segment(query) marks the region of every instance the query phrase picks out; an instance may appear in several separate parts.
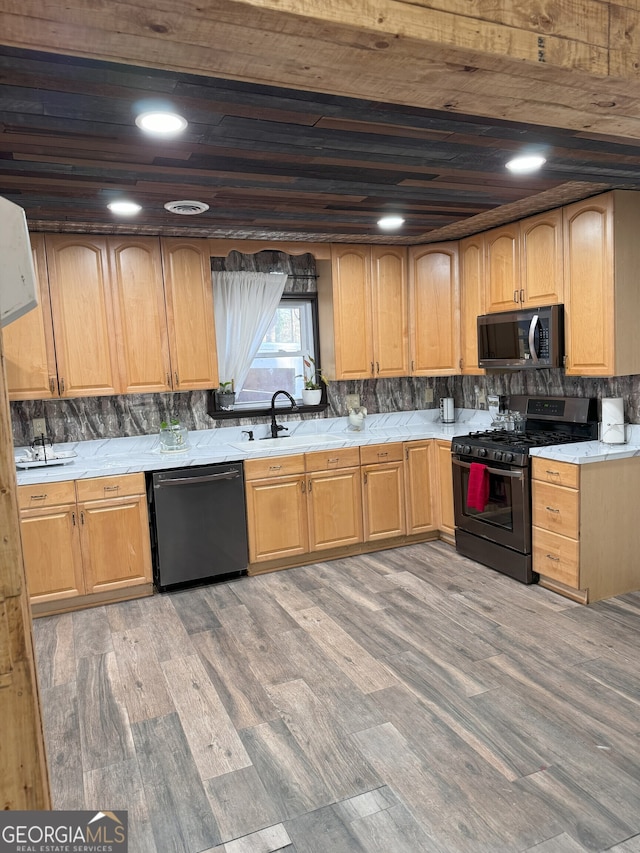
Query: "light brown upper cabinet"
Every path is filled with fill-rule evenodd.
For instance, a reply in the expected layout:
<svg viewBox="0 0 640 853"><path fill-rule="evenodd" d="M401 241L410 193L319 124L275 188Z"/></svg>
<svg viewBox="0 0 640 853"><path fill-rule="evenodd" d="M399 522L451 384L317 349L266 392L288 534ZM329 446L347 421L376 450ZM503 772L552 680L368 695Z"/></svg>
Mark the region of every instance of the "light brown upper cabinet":
<svg viewBox="0 0 640 853"><path fill-rule="evenodd" d="M38 284L38 306L4 328L2 333L9 395L9 400L46 399L58 396L57 370L56 365L44 239L44 234L30 234L34 265Z"/></svg>
<svg viewBox="0 0 640 853"><path fill-rule="evenodd" d="M520 306L531 307L563 303L563 262L562 209L555 209L520 221L520 232L521 286L518 294Z"/></svg>
<svg viewBox="0 0 640 853"><path fill-rule="evenodd" d="M515 222L483 233L485 249L485 272L487 313L511 310L519 306L520 280L520 258L519 223Z"/></svg>
<svg viewBox="0 0 640 853"><path fill-rule="evenodd" d="M219 386L211 274L208 241L176 238L163 238L161 241L173 386L174 390L209 389Z"/></svg>
<svg viewBox="0 0 640 853"><path fill-rule="evenodd" d="M46 248L60 396L67 397L113 395L121 392L112 297L109 280L109 266L107 238L84 235L46 235Z"/></svg>
<svg viewBox="0 0 640 853"><path fill-rule="evenodd" d="M602 376L640 374L640 335L637 328L640 315L640 288L637 283L640 266L640 241L637 236L640 220L640 194L629 191L615 191L564 207L564 261L566 357L566 372L570 375Z"/></svg>
<svg viewBox="0 0 640 853"><path fill-rule="evenodd" d="M399 247L351 245L332 245L332 285L330 297L333 331L332 352L325 361L335 364L335 379L361 379L408 375L406 276L406 249ZM320 294L321 300L330 295Z"/></svg>
<svg viewBox="0 0 640 853"><path fill-rule="evenodd" d="M100 237L89 235L32 235L32 244L40 291L40 306L8 326L4 332L10 399L38 399L215 388L218 384L212 287L209 266L208 240L162 240L152 237Z"/></svg>
<svg viewBox="0 0 640 853"><path fill-rule="evenodd" d="M109 238L108 240L111 279L120 372L123 393L151 393L170 390L172 386L159 239L155 238Z"/></svg>
<svg viewBox="0 0 640 853"><path fill-rule="evenodd" d="M459 324L460 320L459 303L458 242L450 242L409 248L410 372L417 376L454 374L459 372Z"/></svg>
<svg viewBox="0 0 640 853"><path fill-rule="evenodd" d="M478 366L477 317L485 313L484 246L483 234L477 234L462 240L459 244L460 274L460 292L461 320L460 324L461 346L460 368L462 374L483 374L484 370Z"/></svg>

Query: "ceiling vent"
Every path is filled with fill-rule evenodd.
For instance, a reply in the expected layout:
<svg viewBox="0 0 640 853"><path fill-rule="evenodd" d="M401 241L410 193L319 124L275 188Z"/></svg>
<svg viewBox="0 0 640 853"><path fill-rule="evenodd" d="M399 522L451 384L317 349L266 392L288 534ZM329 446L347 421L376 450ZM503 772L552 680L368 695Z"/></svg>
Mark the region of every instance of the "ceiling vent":
<svg viewBox="0 0 640 853"><path fill-rule="evenodd" d="M182 215L195 215L203 213L209 209L209 205L199 201L189 200L181 200L177 201L172 201L165 204L163 207L172 213Z"/></svg>

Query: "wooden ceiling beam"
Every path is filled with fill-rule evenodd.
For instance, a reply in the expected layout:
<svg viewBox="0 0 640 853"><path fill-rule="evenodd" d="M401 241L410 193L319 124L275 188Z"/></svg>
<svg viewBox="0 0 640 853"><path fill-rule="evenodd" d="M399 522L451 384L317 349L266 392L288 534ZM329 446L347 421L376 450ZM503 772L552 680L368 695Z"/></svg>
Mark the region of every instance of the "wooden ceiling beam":
<svg viewBox="0 0 640 853"><path fill-rule="evenodd" d="M1 40L8 45L230 78L450 111L640 139L640 113L638 97L638 8L631 0L625 5L588 0L558 0L547 8L532 10L528 4L470 4L461 0L378 0L362 4L322 0L213 0L207 4L185 0L177 10L174 0L134 0L105 4L79 0L71 4L43 4L38 0L4 0L0 21Z"/></svg>

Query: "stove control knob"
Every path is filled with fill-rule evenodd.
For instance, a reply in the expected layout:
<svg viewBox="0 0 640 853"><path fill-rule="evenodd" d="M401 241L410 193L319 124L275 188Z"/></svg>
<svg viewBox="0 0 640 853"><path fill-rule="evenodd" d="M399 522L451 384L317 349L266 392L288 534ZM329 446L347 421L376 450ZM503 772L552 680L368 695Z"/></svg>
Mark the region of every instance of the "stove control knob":
<svg viewBox="0 0 640 853"><path fill-rule="evenodd" d="M487 449L483 447L482 447L478 449L477 454L480 457L486 457L487 455Z"/></svg>
<svg viewBox="0 0 640 853"><path fill-rule="evenodd" d="M470 445L466 445L462 448L462 452L467 455L471 454L471 447Z"/></svg>
<svg viewBox="0 0 640 853"><path fill-rule="evenodd" d="M513 461L514 457L512 453L505 453L504 456L504 461L508 463L514 462Z"/></svg>
<svg viewBox="0 0 640 853"><path fill-rule="evenodd" d="M503 458L503 453L500 451L495 451L493 455L494 459L497 461L501 461Z"/></svg>

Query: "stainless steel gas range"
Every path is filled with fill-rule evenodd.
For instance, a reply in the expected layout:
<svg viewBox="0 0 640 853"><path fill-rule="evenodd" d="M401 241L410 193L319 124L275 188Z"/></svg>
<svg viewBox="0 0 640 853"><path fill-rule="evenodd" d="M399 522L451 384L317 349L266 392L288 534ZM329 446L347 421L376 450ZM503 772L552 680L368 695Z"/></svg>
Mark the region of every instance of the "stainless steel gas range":
<svg viewBox="0 0 640 853"><path fill-rule="evenodd" d="M457 552L527 584L538 582L538 576L532 569L531 542L531 505L530 448L594 439L597 435L597 403L595 399L582 398L513 396L510 402L510 409L522 415L520 432L502 429L484 431L452 438L453 482Z"/></svg>

